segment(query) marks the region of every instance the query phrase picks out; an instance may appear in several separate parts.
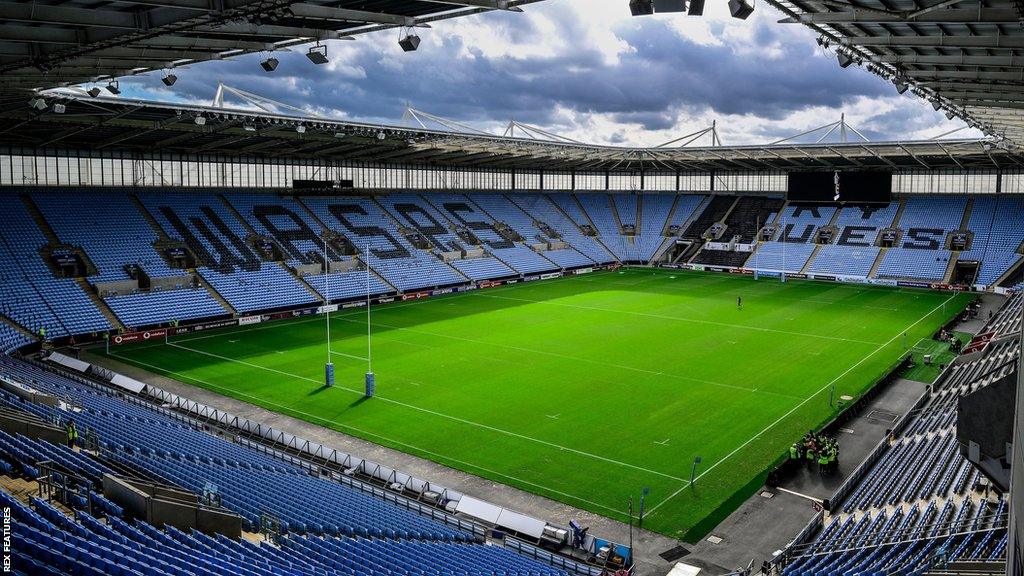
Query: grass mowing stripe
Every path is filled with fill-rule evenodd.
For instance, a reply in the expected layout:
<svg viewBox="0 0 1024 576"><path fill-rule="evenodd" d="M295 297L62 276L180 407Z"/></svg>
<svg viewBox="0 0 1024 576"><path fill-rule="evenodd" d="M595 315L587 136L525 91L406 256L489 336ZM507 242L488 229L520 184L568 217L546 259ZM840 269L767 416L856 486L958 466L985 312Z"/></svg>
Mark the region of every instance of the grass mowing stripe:
<svg viewBox="0 0 1024 576"><path fill-rule="evenodd" d="M941 304L936 307L909 326L899 332L888 341L856 363L785 414L756 435L750 438L731 452L723 459L716 462L700 474L695 477L695 482L713 470L723 462L727 460L770 429L791 415L814 397L819 395L870 358L893 343L904 334L921 322L939 310L956 297L955 293ZM650 509L649 513L653 514L663 504L675 497L690 484L687 480L686 485Z"/></svg>
<svg viewBox="0 0 1024 576"><path fill-rule="evenodd" d="M678 481L685 481L680 478L654 470L604 457L521 434L424 408L381 396L376 394L375 399L475 427L533 442L609 463L653 474ZM169 342L169 346L222 360L276 373L284 376L320 384L319 380L314 379L224 356L175 344ZM334 388L346 391L363 396L365 391L335 385Z"/></svg>

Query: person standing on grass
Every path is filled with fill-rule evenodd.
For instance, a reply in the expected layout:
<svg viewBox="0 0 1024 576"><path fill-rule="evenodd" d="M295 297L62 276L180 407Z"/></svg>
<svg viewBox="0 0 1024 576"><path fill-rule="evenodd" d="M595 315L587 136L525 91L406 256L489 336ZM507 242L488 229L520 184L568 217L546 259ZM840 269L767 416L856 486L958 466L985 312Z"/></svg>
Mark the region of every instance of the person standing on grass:
<svg viewBox="0 0 1024 576"><path fill-rule="evenodd" d="M737 298L737 306L738 310L742 310L742 298L743 297L739 296Z"/></svg>

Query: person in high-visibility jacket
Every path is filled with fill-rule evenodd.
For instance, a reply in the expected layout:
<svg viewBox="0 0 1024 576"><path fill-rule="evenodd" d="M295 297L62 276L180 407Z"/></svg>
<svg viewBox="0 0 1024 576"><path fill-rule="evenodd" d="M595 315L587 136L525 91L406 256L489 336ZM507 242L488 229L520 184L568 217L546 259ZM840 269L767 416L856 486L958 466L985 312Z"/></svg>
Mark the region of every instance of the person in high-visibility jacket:
<svg viewBox="0 0 1024 576"><path fill-rule="evenodd" d="M39 335L41 339L45 341L46 339L46 328L42 325L39 329Z"/></svg>
<svg viewBox="0 0 1024 576"><path fill-rule="evenodd" d="M79 435L74 420L69 420L66 430L67 436L68 447L73 449Z"/></svg>

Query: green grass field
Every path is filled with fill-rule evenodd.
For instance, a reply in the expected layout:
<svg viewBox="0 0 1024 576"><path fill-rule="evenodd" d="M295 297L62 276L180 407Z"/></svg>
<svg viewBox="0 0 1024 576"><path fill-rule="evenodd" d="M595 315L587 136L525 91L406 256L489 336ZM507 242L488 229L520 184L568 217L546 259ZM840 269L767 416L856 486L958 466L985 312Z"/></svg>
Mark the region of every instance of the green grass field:
<svg viewBox="0 0 1024 576"><path fill-rule="evenodd" d="M171 342L113 349L111 355L129 364L601 514L624 520L628 497L650 488L644 527L675 537L700 537L758 487L767 469L802 433L831 417L830 388L856 397L899 360L906 348L924 338L965 305L970 296L914 290L798 281L789 282L680 271L630 269L484 290L373 308L373 368L377 376L377 397L361 402L367 350L365 310L334 314L330 328L338 386L324 389L325 322L322 316L172 338ZM689 482L694 456L702 457L693 487Z"/></svg>

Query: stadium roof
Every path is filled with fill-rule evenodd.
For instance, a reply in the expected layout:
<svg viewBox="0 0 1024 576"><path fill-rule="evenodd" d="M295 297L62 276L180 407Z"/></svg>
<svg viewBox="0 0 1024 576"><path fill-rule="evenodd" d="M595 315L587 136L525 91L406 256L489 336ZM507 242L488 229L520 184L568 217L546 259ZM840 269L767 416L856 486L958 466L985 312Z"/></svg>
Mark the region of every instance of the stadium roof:
<svg viewBox="0 0 1024 576"><path fill-rule="evenodd" d="M329 2L322 0L42 0L0 1L0 89L23 88L47 88L123 76L256 52L269 51L325 39L352 39L357 35L389 28L429 26L429 22L494 10L521 10L517 7L541 0L345 0Z"/></svg>
<svg viewBox="0 0 1024 576"><path fill-rule="evenodd" d="M991 135L1004 136L1014 147L1024 145L1024 3L1018 0L768 0L790 16L782 21L803 23L822 34L819 43L864 64L869 70L896 83L906 83L915 93Z"/></svg>
<svg viewBox="0 0 1024 576"><path fill-rule="evenodd" d="M845 169L887 169L896 170L956 168L1024 168L1022 156L981 139L941 140L898 142L782 143L738 146L668 146L637 148L588 144L565 140L501 136L482 133L350 122L259 111L89 96L61 92L48 94L45 109L29 108L20 96L0 96L0 143L14 151L54 148L100 151L135 151L147 154L171 153L253 158L262 157L496 168L544 169L550 171L712 171L787 171Z"/></svg>

